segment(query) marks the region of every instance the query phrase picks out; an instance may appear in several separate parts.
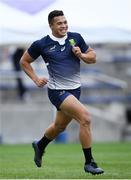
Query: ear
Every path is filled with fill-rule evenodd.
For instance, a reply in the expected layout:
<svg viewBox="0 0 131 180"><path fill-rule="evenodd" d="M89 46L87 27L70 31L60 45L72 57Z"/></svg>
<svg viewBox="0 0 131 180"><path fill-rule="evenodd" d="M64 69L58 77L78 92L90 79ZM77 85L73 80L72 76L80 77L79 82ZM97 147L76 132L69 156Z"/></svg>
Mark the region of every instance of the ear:
<svg viewBox="0 0 131 180"><path fill-rule="evenodd" d="M49 26L52 30L52 23L50 23Z"/></svg>

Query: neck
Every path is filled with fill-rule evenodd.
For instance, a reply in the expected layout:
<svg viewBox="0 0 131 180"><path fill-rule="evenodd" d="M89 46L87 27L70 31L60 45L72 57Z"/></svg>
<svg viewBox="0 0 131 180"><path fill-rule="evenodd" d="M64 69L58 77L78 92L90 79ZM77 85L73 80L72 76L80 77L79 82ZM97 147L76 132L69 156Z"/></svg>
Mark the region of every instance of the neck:
<svg viewBox="0 0 131 180"><path fill-rule="evenodd" d="M52 36L56 38L63 38L67 36L67 34L66 34L63 36L59 36L55 34L52 33Z"/></svg>

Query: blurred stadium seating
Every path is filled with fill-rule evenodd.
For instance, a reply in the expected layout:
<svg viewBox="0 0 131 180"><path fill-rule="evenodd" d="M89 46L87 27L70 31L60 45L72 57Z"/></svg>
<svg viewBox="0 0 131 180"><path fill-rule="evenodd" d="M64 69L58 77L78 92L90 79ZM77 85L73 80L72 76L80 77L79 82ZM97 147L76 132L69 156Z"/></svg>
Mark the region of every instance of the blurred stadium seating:
<svg viewBox="0 0 131 180"><path fill-rule="evenodd" d="M85 66L83 62L81 68L82 86L82 90L81 101L87 105L93 117L93 129L94 140L99 141L118 141L122 140L131 139L131 131L126 132L127 123L126 122L126 109L131 107L131 75L129 69L131 69L131 57L130 44L118 45L120 44L102 44L104 45L96 44L92 44L96 51L97 55L97 61L96 65L87 65ZM35 122L37 115L41 125L39 129L35 129L35 136L39 136L43 129L51 120L53 116L53 108L49 102L47 96L46 88L42 89L37 88L29 78L23 73L16 74L13 70L9 58L7 63L5 60L0 62L0 96L1 102L0 106L1 120L0 134L2 134L3 142L11 143L24 142L29 142L35 137L32 135L32 131L28 122L32 122L32 129L34 129ZM16 91L16 76L21 76L23 79L26 86L29 91L30 98L28 98L23 102L17 100ZM67 130L68 132L68 137L70 142L75 142L79 140L76 137L76 131L78 130L78 126L73 121ZM38 60L38 62L35 62L34 67L39 75L47 75L47 71L42 62ZM22 128L27 121L27 129L31 130L25 132L26 136L22 137L22 133L19 129L19 123L17 124L20 120ZM15 132L18 128L18 132L14 133L13 123L16 127ZM7 128L7 124L10 122L11 123L10 128ZM111 107L116 108L110 112ZM32 116L29 114L34 114L35 111L36 115ZM18 134L17 138L15 139L16 133ZM24 112L24 121L22 115ZM44 122L43 118L47 118ZM42 114L39 116L38 114ZM120 106L119 108L118 103Z"/></svg>

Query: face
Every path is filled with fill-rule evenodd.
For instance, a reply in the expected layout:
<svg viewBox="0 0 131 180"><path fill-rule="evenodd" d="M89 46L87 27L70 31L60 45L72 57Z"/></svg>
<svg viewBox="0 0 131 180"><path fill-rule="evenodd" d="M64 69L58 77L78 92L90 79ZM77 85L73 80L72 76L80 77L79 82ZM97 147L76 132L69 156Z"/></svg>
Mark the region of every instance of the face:
<svg viewBox="0 0 131 180"><path fill-rule="evenodd" d="M58 17L54 17L51 24L50 25L51 31L52 29L52 34L56 37L60 38L65 36L67 32L68 28L68 26L66 18L63 16L56 16Z"/></svg>

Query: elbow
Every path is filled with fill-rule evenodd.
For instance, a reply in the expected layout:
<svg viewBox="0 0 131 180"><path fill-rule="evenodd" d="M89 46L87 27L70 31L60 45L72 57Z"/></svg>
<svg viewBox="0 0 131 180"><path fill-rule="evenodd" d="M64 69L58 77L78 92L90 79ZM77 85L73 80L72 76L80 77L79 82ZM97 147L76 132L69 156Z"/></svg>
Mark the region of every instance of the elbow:
<svg viewBox="0 0 131 180"><path fill-rule="evenodd" d="M96 57L95 55L92 59L92 63L95 64L96 62Z"/></svg>
<svg viewBox="0 0 131 180"><path fill-rule="evenodd" d="M96 63L96 53L93 53L92 58L92 63Z"/></svg>
<svg viewBox="0 0 131 180"><path fill-rule="evenodd" d="M26 62L24 60L22 56L19 63L21 68L24 69L25 65L26 67Z"/></svg>
<svg viewBox="0 0 131 180"><path fill-rule="evenodd" d="M90 64L95 64L96 62L96 53L93 51L92 51L88 53L88 61L86 61Z"/></svg>
<svg viewBox="0 0 131 180"><path fill-rule="evenodd" d="M89 64L95 64L96 62L96 54L93 54L90 58Z"/></svg>
<svg viewBox="0 0 131 180"><path fill-rule="evenodd" d="M24 63L23 64L23 59L21 58L19 62L21 68L22 68Z"/></svg>

